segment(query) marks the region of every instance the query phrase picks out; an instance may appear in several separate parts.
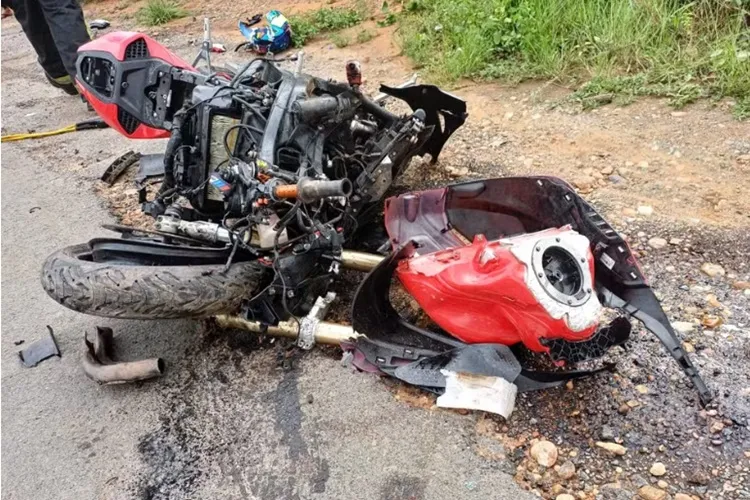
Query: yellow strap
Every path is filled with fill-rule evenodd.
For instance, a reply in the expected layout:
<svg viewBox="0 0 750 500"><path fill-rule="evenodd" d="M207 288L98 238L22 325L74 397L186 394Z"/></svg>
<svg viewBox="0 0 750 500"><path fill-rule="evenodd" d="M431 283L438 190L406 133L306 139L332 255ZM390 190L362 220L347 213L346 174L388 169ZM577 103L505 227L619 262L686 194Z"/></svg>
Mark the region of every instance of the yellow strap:
<svg viewBox="0 0 750 500"><path fill-rule="evenodd" d="M52 131L29 133L21 133L6 135L2 136L0 142L5 142L18 141L28 139L33 139L47 137L76 131L76 124Z"/></svg>

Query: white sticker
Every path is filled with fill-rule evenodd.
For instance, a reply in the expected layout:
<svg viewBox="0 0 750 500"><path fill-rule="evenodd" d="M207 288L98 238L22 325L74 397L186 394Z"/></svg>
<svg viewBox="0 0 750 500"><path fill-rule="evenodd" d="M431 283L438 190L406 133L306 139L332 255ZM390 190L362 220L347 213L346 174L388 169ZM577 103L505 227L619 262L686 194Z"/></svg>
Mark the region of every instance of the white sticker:
<svg viewBox="0 0 750 500"><path fill-rule="evenodd" d="M615 264L615 260L612 258L607 254L603 252L601 255L600 260L607 268L611 270Z"/></svg>

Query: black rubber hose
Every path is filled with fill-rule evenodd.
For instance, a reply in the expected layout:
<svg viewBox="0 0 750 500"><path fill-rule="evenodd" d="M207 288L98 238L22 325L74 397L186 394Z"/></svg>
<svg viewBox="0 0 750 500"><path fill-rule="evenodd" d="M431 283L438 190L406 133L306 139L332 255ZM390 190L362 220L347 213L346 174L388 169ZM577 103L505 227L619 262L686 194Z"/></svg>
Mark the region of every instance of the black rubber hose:
<svg viewBox="0 0 750 500"><path fill-rule="evenodd" d="M174 157L177 150L182 144L183 140L182 133L182 127L184 119L184 114L178 112L173 116L172 128L170 138L166 146L164 156L164 180L160 189L160 193L165 191L175 185L174 168Z"/></svg>
<svg viewBox="0 0 750 500"><path fill-rule="evenodd" d="M297 198L304 203L310 203L322 199L332 197L348 197L352 191L352 185L350 180L346 178L338 180L327 181L321 180L314 180L307 178L302 178L297 185Z"/></svg>
<svg viewBox="0 0 750 500"><path fill-rule="evenodd" d="M390 112L364 95L359 95L362 108L384 122L386 126L390 126L401 118L398 116Z"/></svg>
<svg viewBox="0 0 750 500"><path fill-rule="evenodd" d="M304 123L314 123L327 116L340 113L351 108L353 104L351 100L345 98L330 96L323 96L309 98L305 100L295 102L292 109Z"/></svg>

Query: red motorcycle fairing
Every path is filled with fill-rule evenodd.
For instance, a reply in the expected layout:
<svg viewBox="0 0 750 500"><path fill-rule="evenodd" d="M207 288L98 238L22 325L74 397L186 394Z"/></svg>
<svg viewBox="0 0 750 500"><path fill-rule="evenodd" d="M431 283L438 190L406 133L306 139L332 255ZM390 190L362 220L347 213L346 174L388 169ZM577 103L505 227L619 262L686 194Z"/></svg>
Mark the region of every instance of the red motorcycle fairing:
<svg viewBox="0 0 750 500"><path fill-rule="evenodd" d="M502 239L490 242L481 235L476 235L472 244L416 256L400 261L396 273L400 281L431 319L443 329L466 343L496 343L512 345L520 342L533 351L546 352L550 349L541 342L545 339L561 339L575 342L589 339L596 332L601 305L592 291L594 264L587 239L567 227ZM581 279L570 295L549 293L545 286L551 285L541 264L541 247L550 241L554 246L546 246L576 254L576 260L584 263L574 270ZM533 261L536 253L540 256L539 266Z"/></svg>
<svg viewBox="0 0 750 500"><path fill-rule="evenodd" d="M438 333L410 324L395 311L388 298L391 275L400 264L404 280L426 305L425 312L438 324L442 322L449 334L476 340L476 333L470 331L469 315L463 315L463 320L454 320L449 316L461 314L460 308L482 294L499 294L509 286L520 289L517 272L514 279L489 279L490 287L474 286L471 295L463 292L470 289L465 283L485 279L471 263L477 249L460 250L474 240L476 245L486 245L485 240L511 240L550 229L569 227L588 241L589 254L584 258L594 292L602 305L625 314L600 329L587 340L543 337L552 330L539 329L523 310L517 311L507 301L507 314L515 314L513 326L519 330L533 333L539 341L519 333L522 343L532 348L542 346L554 360L575 362L601 356L610 348L626 341L630 332L629 318L634 318L657 337L694 385L703 404L711 401L712 395L685 350L626 242L595 209L560 178L539 176L486 179L452 185L442 189L408 193L386 200L384 218L394 254L380 269L376 268L359 287L352 308L354 330L368 337L358 339L356 347L383 372L393 372L391 360L416 359L423 355L413 348L430 339L453 345ZM409 274L410 262L445 250L447 255L458 255L459 267L466 276L449 271L449 279L433 279L446 269L433 256L420 266L422 273ZM527 278L547 276L565 287L572 266L557 258L543 270L525 274ZM446 306L440 294L445 294L458 304L449 315L440 310ZM486 319L493 316L476 307L475 317ZM587 292L587 287L575 285L571 291ZM525 279L527 287L535 287L533 279ZM474 329L489 327L479 320ZM581 298L575 293L571 298L575 304ZM535 293L535 299L540 300L545 295ZM503 258L507 266L513 261Z"/></svg>
<svg viewBox="0 0 750 500"><path fill-rule="evenodd" d="M76 85L85 99L108 125L126 137L138 139L168 138L170 133L162 123L169 118L170 109L171 90L160 87L159 83L170 84L161 76L169 74L173 67L195 72L189 64L147 35L134 32L113 32L91 41L78 49ZM174 104L180 104L179 96L175 96Z"/></svg>
<svg viewBox="0 0 750 500"><path fill-rule="evenodd" d="M99 37L83 45L78 50L79 53L96 51L110 54L119 61L139 59L146 57L155 58L177 67L193 70L195 68L155 40L144 33L120 31L118 32L112 32ZM131 46L132 43L142 39L145 42L146 52L140 47ZM128 49L134 52L128 55ZM135 53L136 50L142 51L139 53Z"/></svg>

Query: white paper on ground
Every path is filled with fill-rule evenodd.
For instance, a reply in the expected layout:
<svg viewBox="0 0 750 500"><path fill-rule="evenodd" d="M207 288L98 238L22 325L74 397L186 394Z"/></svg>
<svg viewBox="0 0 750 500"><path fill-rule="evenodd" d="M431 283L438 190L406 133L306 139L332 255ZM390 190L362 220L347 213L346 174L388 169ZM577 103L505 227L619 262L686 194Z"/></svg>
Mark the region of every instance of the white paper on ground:
<svg viewBox="0 0 750 500"><path fill-rule="evenodd" d="M517 386L503 378L465 373L458 373L446 370L440 370L446 378L446 388L445 393L437 398L437 406L445 408L458 408L487 411L508 418L514 409L517 392Z"/></svg>

